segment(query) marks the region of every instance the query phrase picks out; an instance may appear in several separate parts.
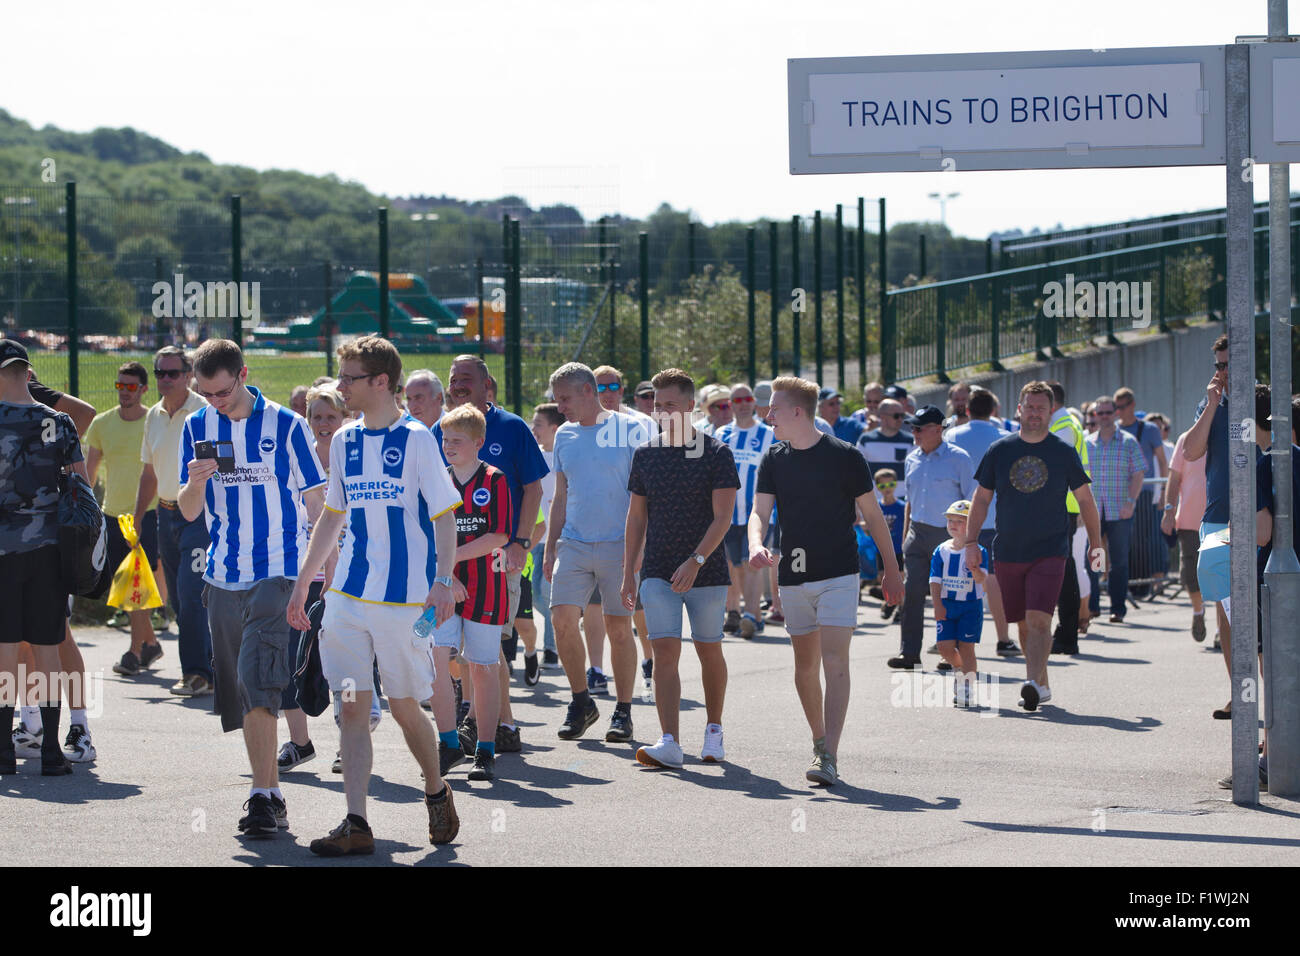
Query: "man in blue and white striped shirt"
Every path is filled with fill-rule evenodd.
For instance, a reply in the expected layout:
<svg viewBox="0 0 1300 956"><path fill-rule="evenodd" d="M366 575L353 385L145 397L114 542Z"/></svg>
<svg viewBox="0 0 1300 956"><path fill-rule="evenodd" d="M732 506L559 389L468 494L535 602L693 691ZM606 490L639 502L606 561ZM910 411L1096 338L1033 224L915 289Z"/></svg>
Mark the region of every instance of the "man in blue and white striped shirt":
<svg viewBox="0 0 1300 956"><path fill-rule="evenodd" d="M248 371L238 344L228 340L207 340L193 355L197 392L211 403L186 419L179 454L179 509L188 522L204 514L210 535L204 579L216 681L215 705L225 732L242 729L252 771L252 791L239 829L250 836L268 836L288 826L286 805L279 787L276 757L276 725L282 693L292 676L289 655L290 628L284 613L307 546L307 526L321 515L326 479L304 419L247 386Z"/></svg>
<svg viewBox="0 0 1300 956"><path fill-rule="evenodd" d="M737 384L730 389L734 421L717 429L713 437L732 450L740 482L732 517L732 524L723 542L730 567L732 584L728 591L726 627L748 639L763 630L761 607L763 569L750 568L748 561L748 523L755 496L758 467L765 452L775 441L774 429L755 418L755 396L747 384ZM740 615L740 599L743 592L744 616Z"/></svg>

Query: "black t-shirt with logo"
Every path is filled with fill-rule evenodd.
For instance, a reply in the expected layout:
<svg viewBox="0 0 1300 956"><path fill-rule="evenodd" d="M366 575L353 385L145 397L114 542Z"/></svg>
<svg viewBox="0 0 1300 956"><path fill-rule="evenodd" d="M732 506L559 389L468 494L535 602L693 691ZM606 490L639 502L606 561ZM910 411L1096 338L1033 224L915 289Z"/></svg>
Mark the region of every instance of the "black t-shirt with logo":
<svg viewBox="0 0 1300 956"><path fill-rule="evenodd" d="M1017 432L994 442L987 450L974 476L982 487L995 491L997 496L996 533L994 541L994 557L997 562L1026 563L1049 557L1067 557L1070 549L1070 530L1066 502L1067 493L1090 481L1073 446L1052 432L1039 442L1028 442Z"/></svg>
<svg viewBox="0 0 1300 956"><path fill-rule="evenodd" d="M714 490L740 488L737 470L731 448L700 432L695 443L685 446L668 445L661 433L635 450L628 481L628 490L647 499L647 529L641 577L670 580L680 565L693 554L714 518L712 496ZM695 587L729 585L730 579L724 549L720 546L707 556L695 579Z"/></svg>
<svg viewBox="0 0 1300 956"><path fill-rule="evenodd" d="M780 512L782 553L778 571L778 583L786 587L859 573L859 564L855 526L857 498L874 490L869 465L854 446L825 433L810 449L796 450L785 440L770 447L760 462L756 492L774 495Z"/></svg>

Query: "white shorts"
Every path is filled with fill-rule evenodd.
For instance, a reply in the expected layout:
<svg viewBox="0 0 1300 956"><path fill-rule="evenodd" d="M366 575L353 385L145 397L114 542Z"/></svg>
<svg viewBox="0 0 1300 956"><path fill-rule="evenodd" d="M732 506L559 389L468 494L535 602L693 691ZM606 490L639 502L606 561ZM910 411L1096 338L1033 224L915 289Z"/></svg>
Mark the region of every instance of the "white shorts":
<svg viewBox="0 0 1300 956"><path fill-rule="evenodd" d="M453 614L440 626L436 628L432 635L435 646L461 650L463 657L471 663L486 666L496 663L501 655L501 625L469 621L458 615Z"/></svg>
<svg viewBox="0 0 1300 956"><path fill-rule="evenodd" d="M390 699L411 698L422 701L432 698L435 671L431 637L417 638L412 629L424 609L415 605L391 605L363 602L331 590L327 595L319 640L323 674L332 691L373 690L373 663L377 662L384 692Z"/></svg>
<svg viewBox="0 0 1300 956"><path fill-rule="evenodd" d="M856 573L792 586L781 585L779 589L786 630L792 637L808 634L824 626L852 628L856 626L859 595L859 577Z"/></svg>

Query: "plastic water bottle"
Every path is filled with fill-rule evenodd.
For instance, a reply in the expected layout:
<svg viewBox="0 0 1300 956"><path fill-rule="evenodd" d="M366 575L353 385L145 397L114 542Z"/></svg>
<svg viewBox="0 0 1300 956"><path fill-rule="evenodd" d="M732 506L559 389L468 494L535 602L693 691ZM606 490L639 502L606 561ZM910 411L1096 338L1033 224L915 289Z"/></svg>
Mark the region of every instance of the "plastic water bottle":
<svg viewBox="0 0 1300 956"><path fill-rule="evenodd" d="M413 631L416 637L422 639L426 638L435 629L436 613L436 606L429 606L413 625Z"/></svg>

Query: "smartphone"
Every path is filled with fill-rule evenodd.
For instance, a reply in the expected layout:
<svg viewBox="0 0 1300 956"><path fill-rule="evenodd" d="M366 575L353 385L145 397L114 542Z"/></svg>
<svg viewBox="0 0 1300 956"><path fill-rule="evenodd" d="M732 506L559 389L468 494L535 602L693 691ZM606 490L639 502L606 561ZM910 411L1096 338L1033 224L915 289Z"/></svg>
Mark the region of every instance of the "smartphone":
<svg viewBox="0 0 1300 956"><path fill-rule="evenodd" d="M201 440L196 442L194 452L196 458L216 459L218 463L218 471L222 473L234 473L235 465L233 443L229 441L213 441Z"/></svg>

